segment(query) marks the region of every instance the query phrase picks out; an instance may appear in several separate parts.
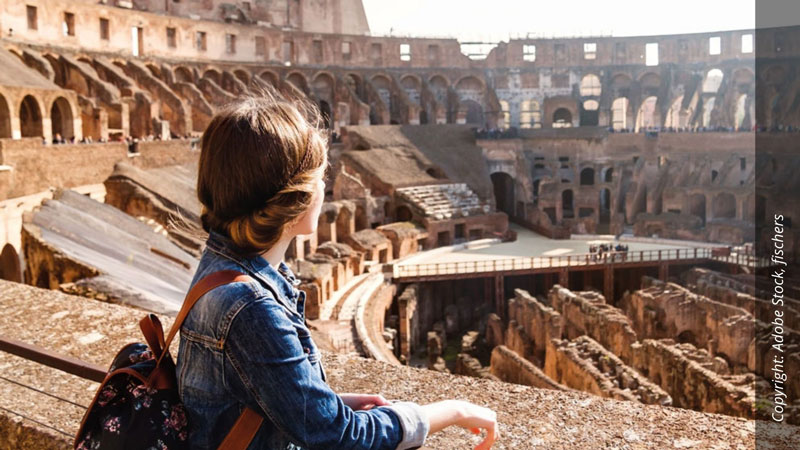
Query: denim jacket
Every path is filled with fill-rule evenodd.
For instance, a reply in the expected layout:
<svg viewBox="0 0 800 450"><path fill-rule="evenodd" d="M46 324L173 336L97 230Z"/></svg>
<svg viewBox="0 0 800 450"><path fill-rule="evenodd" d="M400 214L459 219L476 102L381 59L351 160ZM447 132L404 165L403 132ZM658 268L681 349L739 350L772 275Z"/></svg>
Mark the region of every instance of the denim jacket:
<svg viewBox="0 0 800 450"><path fill-rule="evenodd" d="M262 256L244 257L230 239L219 233L211 231L191 286L207 275L218 270L237 270L249 275L254 281L228 284L212 290L200 298L181 327L177 367L179 394L187 409L191 426L190 441L192 449L216 449L246 406L260 413L265 419L248 449L407 449L422 446L431 426L421 406L411 402L398 402L364 411L354 411L326 384L320 354L305 323L305 293L295 288L300 282L283 261L276 270Z"/></svg>

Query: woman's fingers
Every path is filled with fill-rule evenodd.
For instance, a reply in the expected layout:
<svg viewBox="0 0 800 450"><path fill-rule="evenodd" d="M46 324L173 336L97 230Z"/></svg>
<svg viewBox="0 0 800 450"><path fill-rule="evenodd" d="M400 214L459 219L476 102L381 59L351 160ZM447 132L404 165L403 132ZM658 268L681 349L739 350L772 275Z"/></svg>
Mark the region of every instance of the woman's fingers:
<svg viewBox="0 0 800 450"><path fill-rule="evenodd" d="M384 406L392 404L381 395L377 394L373 396L372 401L373 402L375 406Z"/></svg>
<svg viewBox="0 0 800 450"><path fill-rule="evenodd" d="M497 425L495 422L494 426L487 428L487 436L479 445L475 447L475 450L489 450L499 437L499 430Z"/></svg>

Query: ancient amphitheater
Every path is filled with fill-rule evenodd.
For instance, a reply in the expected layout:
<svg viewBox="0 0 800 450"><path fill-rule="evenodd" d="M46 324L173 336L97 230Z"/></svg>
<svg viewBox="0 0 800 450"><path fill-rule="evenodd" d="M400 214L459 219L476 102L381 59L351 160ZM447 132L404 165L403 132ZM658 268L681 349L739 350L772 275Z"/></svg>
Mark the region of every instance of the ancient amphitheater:
<svg viewBox="0 0 800 450"><path fill-rule="evenodd" d="M97 376L122 344L140 338L136 323L144 310L175 315L203 250L204 240L173 224L177 217L200 231L195 185L199 135L220 106L272 85L286 97L311 99L324 114L333 165L317 233L295 239L286 256L307 295L306 314L322 354L331 386L340 391L369 392L421 402L458 397L494 408L505 433L496 448L757 448L800 449L800 281L791 273L785 291L786 380L784 422L776 425L764 392L772 390L770 272L777 263L756 256L771 245L774 210L799 211L785 190L800 191L800 159L791 149L800 132L800 30L785 28L661 36L511 39L480 55L454 39L371 35L361 0L25 0L0 0L0 276L0 393L0 448L68 448L97 385ZM471 448L480 438L458 428L431 435L425 448ZM788 263L799 263L800 239L787 213L782 221ZM756 154L756 142L775 150Z"/></svg>

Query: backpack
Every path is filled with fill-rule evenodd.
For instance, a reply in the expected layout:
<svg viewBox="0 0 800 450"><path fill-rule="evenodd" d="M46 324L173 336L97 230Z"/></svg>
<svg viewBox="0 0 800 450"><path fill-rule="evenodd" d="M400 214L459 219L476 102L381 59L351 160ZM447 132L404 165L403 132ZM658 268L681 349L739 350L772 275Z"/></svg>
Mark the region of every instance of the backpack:
<svg viewBox="0 0 800 450"><path fill-rule="evenodd" d="M198 282L187 295L166 339L160 322L155 314L148 314L139 323L147 344L133 343L126 345L118 352L84 416L74 442L74 449L154 449L159 450L188 449L190 426L185 408L179 398L175 364L169 353L169 346L191 309L199 298L210 290L228 283L252 281L251 277L236 271L227 270L212 273ZM264 419L250 408L246 407L218 448L228 450L244 450L252 440Z"/></svg>

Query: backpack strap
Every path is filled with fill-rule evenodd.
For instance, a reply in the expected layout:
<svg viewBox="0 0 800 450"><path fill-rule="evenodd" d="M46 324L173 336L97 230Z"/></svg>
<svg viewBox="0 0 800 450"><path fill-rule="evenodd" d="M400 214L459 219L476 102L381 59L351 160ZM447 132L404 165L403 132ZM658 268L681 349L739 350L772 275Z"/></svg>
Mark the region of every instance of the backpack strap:
<svg viewBox="0 0 800 450"><path fill-rule="evenodd" d="M200 297L217 287L234 282L248 282L253 279L242 272L231 270L225 270L209 274L194 285L187 295L181 308L176 318L171 327L163 346L164 350L158 358L158 366L168 352L172 341L178 332L189 313Z"/></svg>
<svg viewBox="0 0 800 450"><path fill-rule="evenodd" d="M163 350L157 361L157 369L165 355L169 353L169 345L181 327L189 313L200 297L217 287L234 282L247 282L253 279L239 271L229 270L213 272L197 282L189 292L176 318L171 327L167 337L163 344ZM220 450L245 450L255 436L263 421L263 417L252 409L246 407L232 427L219 447ZM156 340L160 341L163 337L157 335Z"/></svg>
<svg viewBox="0 0 800 450"><path fill-rule="evenodd" d="M218 450L243 450L247 448L260 427L263 420L262 416L249 408L245 408L241 415L234 424L232 428L218 448Z"/></svg>

